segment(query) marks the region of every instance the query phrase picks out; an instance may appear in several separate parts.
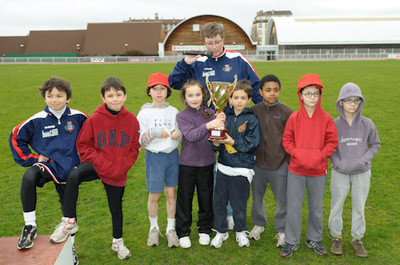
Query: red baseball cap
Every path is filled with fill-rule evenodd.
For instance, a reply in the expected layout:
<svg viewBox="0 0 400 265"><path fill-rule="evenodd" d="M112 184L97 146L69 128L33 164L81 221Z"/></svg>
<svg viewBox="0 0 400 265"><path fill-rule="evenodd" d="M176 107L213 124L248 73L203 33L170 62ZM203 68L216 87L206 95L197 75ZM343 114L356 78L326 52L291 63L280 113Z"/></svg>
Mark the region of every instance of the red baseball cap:
<svg viewBox="0 0 400 265"><path fill-rule="evenodd" d="M168 76L165 75L159 72L158 72L150 75L148 79L148 87L152 87L156 85L163 85L167 87L170 87L168 79Z"/></svg>
<svg viewBox="0 0 400 265"><path fill-rule="evenodd" d="M320 80L319 76L315 74L311 73L301 77L298 83L298 90L299 90L305 87L312 85L320 89L323 88L322 82Z"/></svg>

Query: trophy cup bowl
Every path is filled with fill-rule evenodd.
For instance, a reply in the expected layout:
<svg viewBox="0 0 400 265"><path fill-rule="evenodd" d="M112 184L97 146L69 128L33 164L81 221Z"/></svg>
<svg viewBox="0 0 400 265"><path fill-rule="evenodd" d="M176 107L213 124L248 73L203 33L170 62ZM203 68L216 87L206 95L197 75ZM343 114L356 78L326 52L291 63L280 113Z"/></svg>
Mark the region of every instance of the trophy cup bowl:
<svg viewBox="0 0 400 265"><path fill-rule="evenodd" d="M229 102L229 99L234 90L236 86L237 80L237 75L235 75L233 83L225 82L209 82L209 77L207 74L206 78L206 82L207 88L209 92L210 98L207 103L208 107L212 103L214 107L216 113L222 112L225 108ZM210 129L210 135L209 140L223 140L227 138L225 134L229 131L223 127L218 128Z"/></svg>

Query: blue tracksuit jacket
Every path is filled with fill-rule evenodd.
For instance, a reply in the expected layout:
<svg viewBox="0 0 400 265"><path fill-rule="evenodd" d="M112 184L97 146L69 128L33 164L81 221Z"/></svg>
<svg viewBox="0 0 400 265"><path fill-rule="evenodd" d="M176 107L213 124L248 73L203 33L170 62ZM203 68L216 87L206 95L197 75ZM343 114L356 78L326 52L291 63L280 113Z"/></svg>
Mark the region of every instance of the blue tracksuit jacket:
<svg viewBox="0 0 400 265"><path fill-rule="evenodd" d="M238 152L229 152L224 145L220 145L217 147L213 146L214 151L219 151L218 162L224 165L232 167L253 168L255 161L256 150L260 143L261 139L261 132L257 118L248 107L246 108L237 116L233 113L228 114L226 118L226 127L229 131L228 133L234 140L234 144L232 147Z"/></svg>
<svg viewBox="0 0 400 265"><path fill-rule="evenodd" d="M76 139L83 124L87 117L87 115L77 110L71 109L67 106L65 111L60 120L52 114L46 105L44 110L34 115L14 128L9 138L9 142L12 154L15 162L24 167L29 167L38 164L42 165L50 174L55 182L61 184L65 184L66 178L70 170L81 163L78 154L76 146ZM38 163L39 153L49 158L49 161ZM32 150L38 154L33 153Z"/></svg>
<svg viewBox="0 0 400 265"><path fill-rule="evenodd" d="M180 90L185 82L190 79L199 80L206 89L206 75L209 74L209 81L227 82L234 83L234 76L237 75L237 80L247 79L251 83L253 91L252 99L255 104L260 102L263 100L259 92L259 86L260 80L251 63L241 53L224 49L223 53L219 56L215 58L209 58L205 56L200 57L196 62L189 66L183 59L177 63L169 77L169 83L172 88Z"/></svg>

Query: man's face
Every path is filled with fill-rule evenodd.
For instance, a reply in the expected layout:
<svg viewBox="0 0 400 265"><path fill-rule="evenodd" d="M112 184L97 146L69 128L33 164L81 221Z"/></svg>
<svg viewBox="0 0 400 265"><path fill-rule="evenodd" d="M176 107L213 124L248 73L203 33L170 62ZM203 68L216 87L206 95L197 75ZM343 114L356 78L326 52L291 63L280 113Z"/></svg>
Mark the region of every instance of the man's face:
<svg viewBox="0 0 400 265"><path fill-rule="evenodd" d="M223 52L223 39L219 34L215 36L210 38L206 37L204 39L205 45L207 50L213 52L213 57L217 57L219 55Z"/></svg>

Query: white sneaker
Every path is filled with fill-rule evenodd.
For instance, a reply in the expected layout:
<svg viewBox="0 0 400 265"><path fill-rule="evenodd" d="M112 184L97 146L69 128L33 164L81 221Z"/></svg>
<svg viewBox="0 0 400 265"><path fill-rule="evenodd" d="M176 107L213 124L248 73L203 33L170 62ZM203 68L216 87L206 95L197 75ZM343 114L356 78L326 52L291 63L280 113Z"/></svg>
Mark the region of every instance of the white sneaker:
<svg viewBox="0 0 400 265"><path fill-rule="evenodd" d="M154 247L159 245L159 235L161 234L157 227L155 227L149 231L149 233L147 243L148 246Z"/></svg>
<svg viewBox="0 0 400 265"><path fill-rule="evenodd" d="M121 259L127 259L131 257L131 254L129 250L125 245L124 247L123 239L121 238L112 243L112 250L116 251L118 254L118 258Z"/></svg>
<svg viewBox="0 0 400 265"><path fill-rule="evenodd" d="M248 238L248 234L247 236L246 232L248 233L247 231L244 231L240 232L236 232L236 240L238 243L239 247L249 247L250 245L249 239Z"/></svg>
<svg viewBox="0 0 400 265"><path fill-rule="evenodd" d="M78 230L78 226L75 218L62 217L62 222L58 225L56 226L55 230L51 236L50 237L50 242L55 243L61 243L65 241L68 237L68 236L77 232Z"/></svg>
<svg viewBox="0 0 400 265"><path fill-rule="evenodd" d="M168 247L172 248L174 247L178 247L179 245L179 240L175 230L173 229L174 230L169 230L166 234L168 243Z"/></svg>
<svg viewBox="0 0 400 265"><path fill-rule="evenodd" d="M234 228L234 223L233 216L228 216L227 218L228 224L228 228L229 230L233 230Z"/></svg>
<svg viewBox="0 0 400 265"><path fill-rule="evenodd" d="M209 245L210 243L210 236L208 234L204 233L199 233L199 244L202 245Z"/></svg>
<svg viewBox="0 0 400 265"><path fill-rule="evenodd" d="M179 239L179 244L181 248L190 248L191 246L191 242L189 236L185 236L187 237L183 237Z"/></svg>
<svg viewBox="0 0 400 265"><path fill-rule="evenodd" d="M256 241L260 239L260 236L263 231L264 233L265 228L263 226L259 226L255 225L251 231L249 235L249 238L252 239L256 240Z"/></svg>
<svg viewBox="0 0 400 265"><path fill-rule="evenodd" d="M220 248L222 245L223 241L227 240L229 237L229 236L228 232L224 233L221 233L217 232L216 236L214 238L211 242L211 246L215 248Z"/></svg>
<svg viewBox="0 0 400 265"><path fill-rule="evenodd" d="M283 246L285 243L285 233L279 232L278 232L275 237L276 240L277 238L277 245L275 246L279 247L283 247Z"/></svg>

